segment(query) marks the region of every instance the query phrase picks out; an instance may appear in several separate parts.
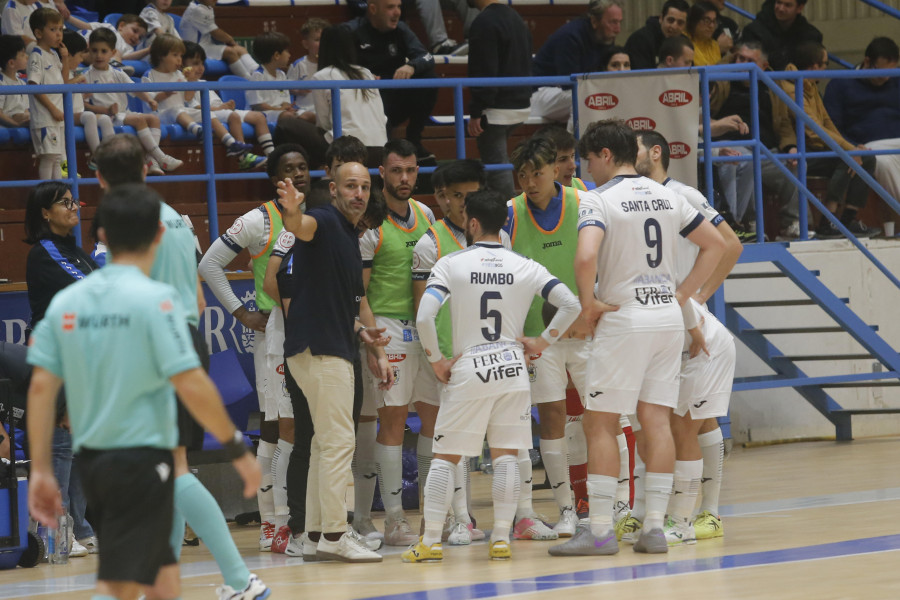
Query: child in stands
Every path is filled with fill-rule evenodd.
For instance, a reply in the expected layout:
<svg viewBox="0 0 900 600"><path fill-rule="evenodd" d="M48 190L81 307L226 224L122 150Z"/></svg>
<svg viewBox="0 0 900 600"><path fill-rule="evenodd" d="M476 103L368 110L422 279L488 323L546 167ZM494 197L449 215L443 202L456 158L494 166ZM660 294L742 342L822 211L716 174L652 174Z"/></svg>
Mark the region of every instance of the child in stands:
<svg viewBox="0 0 900 600"><path fill-rule="evenodd" d="M39 8L48 8L56 11L55 5L51 2L41 3L34 0L9 0L4 7L0 19L0 33L7 35L16 35L21 37L26 44L30 44L34 42L35 38L29 22L30 15Z"/></svg>
<svg viewBox="0 0 900 600"><path fill-rule="evenodd" d="M88 164L92 170L97 170L92 155L100 144L101 130L104 139L116 134L109 114L99 114L86 109L83 94L73 94L72 99L74 123L83 126L85 140L89 147L91 154ZM74 31L68 31L63 34L63 43L68 52L68 56L63 60L63 67L68 76L68 83L73 84L83 83L87 80L83 73L76 73L76 69L83 62L88 53L88 48L87 44L81 35ZM67 167L64 167L63 171L67 171Z"/></svg>
<svg viewBox="0 0 900 600"><path fill-rule="evenodd" d="M319 48L322 32L331 25L327 20L314 17L307 20L301 28L302 44L307 54L293 62L287 72L287 80L308 80L318 69L318 58ZM295 89L290 91L294 97L294 105L301 117L309 119L307 113L311 113L314 121L314 105L310 89Z"/></svg>
<svg viewBox="0 0 900 600"><path fill-rule="evenodd" d="M27 68L28 62L28 55L25 50L25 43L21 36L13 35L0 35L0 85L8 86L13 85L25 85L25 81L19 77L19 73ZM28 108L28 97L24 94L0 95L0 125L7 127L27 127L30 120L30 114Z"/></svg>
<svg viewBox="0 0 900 600"><path fill-rule="evenodd" d="M65 154L65 141L63 99L61 94L31 94L29 100L31 137L39 163L39 179L59 179L62 175L61 169ZM66 58L67 53L62 41L64 25L62 17L57 11L47 8L39 8L30 14L29 24L37 42L30 52L27 68L28 83L33 85L52 84L62 84L66 82L67 76L63 70L61 60Z"/></svg>
<svg viewBox="0 0 900 600"><path fill-rule="evenodd" d="M166 12L171 6L173 0L148 0L147 5L140 13L140 17L147 23L148 31L148 36L146 44L149 47L156 36L164 33L182 38L175 24L173 17Z"/></svg>
<svg viewBox="0 0 900 600"><path fill-rule="evenodd" d="M180 69L185 48L183 41L166 33L156 37L151 46L150 59L153 68L144 75L143 82L155 83L187 82L186 78ZM197 92L179 92L171 91L152 94L158 105L158 114L161 122L168 124L177 123L201 140L203 134L200 109L187 106ZM228 156L237 157L241 162L242 168L251 168L265 161L265 159L249 153L250 145L236 140L225 128L217 118L211 117L211 123L214 133L226 147Z"/></svg>
<svg viewBox="0 0 900 600"><path fill-rule="evenodd" d="M184 11L181 23L181 33L184 40L196 42L201 45L211 59L224 60L234 74L250 80L252 74L259 66L248 53L246 49L236 43L233 37L217 26L215 22L214 7L216 0L193 0Z"/></svg>
<svg viewBox="0 0 900 600"><path fill-rule="evenodd" d="M160 119L155 115L128 111L128 94L121 92L117 93L103 92L92 94L87 100L85 110L95 113L109 115L115 127L126 125L133 127L147 154L148 174L158 175L176 170L184 163L180 160L166 154L158 147L161 138ZM107 28L98 28L90 33L89 46L91 66L85 73L87 83L134 83L123 71L109 66L115 53L116 37L115 32ZM147 92L139 92L134 95L148 104L152 110L157 110L157 103Z"/></svg>
<svg viewBox="0 0 900 600"><path fill-rule="evenodd" d="M224 103L215 91L210 91L210 108L214 117L223 122L227 122L229 131L238 142L245 143L242 123L246 122L254 128L255 136L267 157L274 149L274 145L265 115L261 112L248 110L236 110L234 99ZM202 47L198 44L191 42L185 42L185 52L183 56L183 74L188 81L203 81L206 55ZM241 163L241 168L245 169L264 166L266 160L255 162L245 157L254 156L247 153ZM200 109L200 101L199 94L194 94L193 99L188 102L189 106Z"/></svg>
<svg viewBox="0 0 900 600"><path fill-rule="evenodd" d="M290 63L290 39L284 34L277 32L269 32L256 36L253 47L254 55L261 65L251 76L251 81L270 82L279 82L288 80L285 71ZM292 102L289 90L247 90L247 102L252 109L264 112L269 120L276 123L282 119L301 118ZM316 121L313 114L311 122Z"/></svg>
<svg viewBox="0 0 900 600"><path fill-rule="evenodd" d="M118 20L116 26L116 31L119 37L117 48L121 56L121 60L144 60L149 54L149 45L146 45L146 40L148 36L149 27L146 21L138 15L132 14L124 14Z"/></svg>

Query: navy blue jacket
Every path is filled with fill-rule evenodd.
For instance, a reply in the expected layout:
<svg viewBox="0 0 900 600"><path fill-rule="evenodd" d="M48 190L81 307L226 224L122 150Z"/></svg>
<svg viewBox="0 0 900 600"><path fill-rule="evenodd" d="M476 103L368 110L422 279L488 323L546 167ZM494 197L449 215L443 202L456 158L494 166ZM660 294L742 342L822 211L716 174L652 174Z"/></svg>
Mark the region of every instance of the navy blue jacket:
<svg viewBox="0 0 900 600"><path fill-rule="evenodd" d="M601 57L608 46L597 42L589 17L581 17L564 25L550 36L534 57L533 64L533 76L557 76L602 71Z"/></svg>
<svg viewBox="0 0 900 600"><path fill-rule="evenodd" d="M875 86L866 79L834 79L827 86L824 97L824 103L829 115L840 132L847 140L855 144L865 144L875 140L900 138L900 79L892 78L880 86Z"/></svg>

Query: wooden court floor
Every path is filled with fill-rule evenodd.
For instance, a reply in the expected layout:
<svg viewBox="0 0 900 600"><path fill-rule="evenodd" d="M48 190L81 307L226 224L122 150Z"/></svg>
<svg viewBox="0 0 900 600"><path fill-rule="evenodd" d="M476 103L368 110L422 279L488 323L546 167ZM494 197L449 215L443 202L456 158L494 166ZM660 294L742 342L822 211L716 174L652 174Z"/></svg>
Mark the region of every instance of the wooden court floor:
<svg viewBox="0 0 900 600"><path fill-rule="evenodd" d="M897 599L900 592L900 437L857 440L851 443L813 442L749 449L735 448L727 461L721 499L725 537L671 550L668 555L637 555L625 544L614 557L555 558L547 555L547 548L556 542L514 542L511 562L489 562L484 542L466 547L445 547L444 563L419 565L402 564L397 547L386 550L384 563L371 565L317 564L256 551L257 527L234 527L234 536L249 565L273 590L272 598L317 598L335 600L390 597L405 600L454 600L516 596L550 600L607 597L648 598ZM0 600L15 598L58 598L89 600L96 557L71 559L68 565L0 572ZM203 546L183 549L183 600L213 599L221 578L207 550ZM473 475L473 510L481 526L489 529L491 520L489 476ZM537 510L552 516L555 510L548 490L535 493ZM413 513L409 519L416 525L421 514Z"/></svg>

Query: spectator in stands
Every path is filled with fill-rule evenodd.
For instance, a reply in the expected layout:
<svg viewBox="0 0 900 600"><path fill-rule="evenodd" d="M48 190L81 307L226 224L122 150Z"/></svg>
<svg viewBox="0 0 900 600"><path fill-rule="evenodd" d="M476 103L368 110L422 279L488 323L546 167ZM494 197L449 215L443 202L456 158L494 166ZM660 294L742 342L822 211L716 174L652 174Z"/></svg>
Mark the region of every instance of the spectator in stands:
<svg viewBox="0 0 900 600"><path fill-rule="evenodd" d="M212 115L221 122L227 123L229 132L239 143L244 144L245 140L242 123L247 123L253 127L256 139L262 148L266 157L275 149L265 114L254 110L236 110L234 99L224 102L215 91L210 90L209 102ZM204 81L202 78L205 71L206 53L200 45L192 42L185 42L185 52L182 59L184 65L182 72L188 81ZM242 169L264 166L265 162L256 162L249 159L242 159L241 164ZM195 93L188 105L198 110L201 106L200 95Z"/></svg>
<svg viewBox="0 0 900 600"><path fill-rule="evenodd" d="M762 188L776 194L780 205L779 220L779 237L783 240L797 239L800 235L799 222L799 196L796 188L783 171L770 161L764 160L761 164ZM714 119L724 119L736 114L744 123L752 123L753 115L749 81L727 82L716 82L711 99L711 113ZM773 105L780 102L765 86L759 85L757 100L757 113L759 121L759 141L775 153L784 152L796 152L796 146L792 145L793 138L781 138L784 128L777 121ZM768 57L759 41L741 39L734 48L733 59L735 64L755 63L762 70L769 70ZM752 179L750 187L740 204L730 205L729 209L735 221L740 222L748 209L753 211ZM750 140L751 136L749 131L732 130L713 137L713 141L730 140ZM753 153L748 147L720 148L720 155L748 155ZM717 169L721 175L723 163L716 163ZM778 111L778 119L788 116L782 111ZM790 161L788 166L793 167L797 161ZM743 227L739 234L749 232Z"/></svg>
<svg viewBox="0 0 900 600"><path fill-rule="evenodd" d="M324 19L314 17L307 20L301 28L301 42L307 54L293 62L287 72L287 79L293 81L310 79L318 69L319 49L322 32L332 24ZM293 102L300 114L314 111L314 105L310 89L295 89L290 91L294 95Z"/></svg>
<svg viewBox="0 0 900 600"><path fill-rule="evenodd" d="M122 60L143 60L147 58L149 54L149 45L145 44L148 35L149 27L147 23L139 16L135 14L123 14L117 22L116 28L119 38L119 42L117 48L120 53Z"/></svg>
<svg viewBox="0 0 900 600"><path fill-rule="evenodd" d="M381 149L387 141L385 125L386 119L379 89L344 89L340 90L341 130L335 132L332 116L331 89L312 90L316 117L322 140L329 145L336 136L351 135L363 142L367 148L367 157L363 164L376 166L375 162L381 155ZM319 56L319 70L313 75L312 80L375 80L373 74L367 68L359 66L352 34L346 27L334 26L326 29L322 34Z"/></svg>
<svg viewBox="0 0 900 600"><path fill-rule="evenodd" d="M725 0L709 0L709 2L715 6L719 12L718 25L712 37L716 39L719 45L721 54L724 56L730 52L733 47L735 42L739 39L740 29L736 21L722 13L726 8L726 4Z"/></svg>
<svg viewBox="0 0 900 600"><path fill-rule="evenodd" d="M180 27L183 39L200 44L211 59L225 61L233 73L249 80L253 72L260 67L243 46L238 45L232 36L217 26L213 9L217 0L192 0L183 13Z"/></svg>
<svg viewBox="0 0 900 600"><path fill-rule="evenodd" d="M151 65L154 67L143 76L142 81L146 83L160 83L187 82L186 78L180 69L185 48L184 43L176 37L165 34L156 37L151 47ZM152 98L157 102L159 119L162 123L169 124L176 123L201 140L203 133L200 109L187 106L197 92L156 92ZM235 157L239 160L242 169L252 168L265 162L265 158L250 153L251 145L237 141L225 128L217 118L211 117L212 131L227 149L227 155Z"/></svg>
<svg viewBox="0 0 900 600"><path fill-rule="evenodd" d="M7 35L17 35L22 37L26 44L31 44L36 40L29 22L30 15L39 8L48 8L60 12L64 20L69 19L69 13L63 1L55 2L39 2L35 0L11 0L6 2L0 17L0 33Z"/></svg>
<svg viewBox="0 0 900 600"><path fill-rule="evenodd" d="M127 125L133 127L147 154L148 174L159 175L166 171L174 171L182 165L182 161L166 154L158 147L161 137L160 120L157 115L133 112L128 110L128 93L96 92L89 97L85 105L86 110L95 113L109 115L115 126ZM114 32L106 28L99 28L90 33L89 47L91 67L85 72L86 81L91 84L104 83L134 83L123 71L109 66L115 51L116 38ZM150 108L155 111L159 105L147 92L139 92L134 95L147 103Z"/></svg>
<svg viewBox="0 0 900 600"><path fill-rule="evenodd" d="M881 231L868 227L857 218L858 211L865 206L869 190L868 185L849 168L840 157L807 159L807 175L830 177L825 200L825 207L837 216L836 212L838 205L845 201L845 205L839 220L855 237L869 237ZM812 119L844 150L849 151L866 148L861 145L855 145L843 137L833 123L818 92L817 80L805 78L803 84L804 111ZM825 48L820 42L808 41L800 44L795 48L793 62L787 65L785 71L821 71L828 68L828 56ZM822 218L816 232L817 237L826 239L843 237L842 233L828 220ZM825 151L830 150L820 137L808 128L805 128L807 151ZM874 172L875 156L856 156L852 159L870 174ZM787 119L782 122L786 124L784 135L795 140L791 145L796 145L796 124L792 112ZM794 98L794 81L784 80L779 83L790 98ZM782 103L778 103L778 109L788 112Z"/></svg>
<svg viewBox="0 0 900 600"><path fill-rule="evenodd" d="M719 44L713 35L718 25L719 12L714 4L702 0L691 6L686 23L686 35L692 42L694 46L694 56L693 65L698 66L705 66L719 64L722 54Z"/></svg>
<svg viewBox="0 0 900 600"><path fill-rule="evenodd" d="M681 36L676 36L664 40L660 47L657 62L658 68L681 68L693 66L694 52L694 48L692 43L687 37Z"/></svg>
<svg viewBox="0 0 900 600"><path fill-rule="evenodd" d="M657 17L648 17L645 26L633 32L626 42L625 46L631 58L632 69L651 69L655 67L657 58L664 40L671 38L681 37L685 29L688 14L690 7L687 0L666 0L662 7L661 15Z"/></svg>
<svg viewBox="0 0 900 600"><path fill-rule="evenodd" d="M65 140L63 104L62 94L31 94L29 100L31 137L39 163L39 178L44 179L60 179L62 164L65 159ZM49 8L39 8L29 16L29 23L37 41L30 54L27 68L28 84L63 84L65 81L60 58L66 56L65 46L62 45L63 21L59 13ZM60 57L56 55L59 48Z"/></svg>
<svg viewBox="0 0 900 600"><path fill-rule="evenodd" d="M631 63L629 55L624 47L615 45L607 48L601 58L601 71L631 71Z"/></svg>
<svg viewBox="0 0 900 600"><path fill-rule="evenodd" d="M864 79L833 79L825 89L824 104L835 125L842 135L852 143L863 144L870 149L900 149L900 77L875 77ZM897 69L900 51L896 42L888 37L877 37L867 46L861 69ZM875 177L895 199L900 197L900 155L880 155L876 158Z"/></svg>
<svg viewBox="0 0 900 600"><path fill-rule="evenodd" d="M147 5L140 11L140 16L147 25L148 31L148 36L145 43L148 48L156 36L164 33L178 37L182 37L175 24L173 17L166 12L171 6L173 0L147 0Z"/></svg>
<svg viewBox="0 0 900 600"><path fill-rule="evenodd" d="M766 0L754 21L746 26L741 34L743 39L760 41L768 52L770 64L774 70L784 70L789 63L794 52L801 43L812 41L822 44L823 40L822 33L801 14L808 0Z"/></svg>
<svg viewBox="0 0 900 600"><path fill-rule="evenodd" d="M620 31L623 18L623 6L620 0L591 0L587 15L569 22L551 35L534 57L533 76L559 76L600 71L602 63L601 58L608 47L612 45ZM557 122L571 121L572 105L571 90L553 86L546 86L538 89L531 97L531 116Z"/></svg>
<svg viewBox="0 0 900 600"><path fill-rule="evenodd" d="M435 78L433 58L406 24L400 21L400 0L369 0L366 14L344 24L354 33L360 64L381 79ZM435 156L422 146L422 133L436 103L437 88L410 88L406 89L384 89L381 94L387 118L387 136L391 139L391 130L408 119L405 137L415 146L418 161L433 160Z"/></svg>
<svg viewBox="0 0 900 600"><path fill-rule="evenodd" d="M589 187L584 181L576 176L575 148L577 143L575 137L566 129L558 125L549 125L542 128L535 133L534 137L548 140L557 150L555 165L558 170L556 181L564 187L573 187L580 191L587 191ZM591 183L590 188L595 187Z"/></svg>
<svg viewBox="0 0 900 600"><path fill-rule="evenodd" d="M279 32L271 31L254 37L253 53L260 66L251 76L251 81L272 82L288 81L285 71L290 63L290 38ZM302 118L312 123L315 119L315 115L311 113L299 114L291 99L289 89L271 90L250 90L246 92L247 104L254 110L263 112L269 121L277 123L284 119L288 120Z"/></svg>
<svg viewBox="0 0 900 600"><path fill-rule="evenodd" d="M471 26L479 12L465 0L415 0L415 5L424 28L428 39L430 52L434 55L454 55L461 56L468 53L468 44L464 42L459 44L454 39L449 39L443 17L442 10L444 8L455 10L463 24L463 33L465 38L469 39Z"/></svg>
<svg viewBox="0 0 900 600"><path fill-rule="evenodd" d="M27 68L29 57L25 50L25 42L20 36L12 35L0 35L0 85L6 86L17 85L25 85L25 81L19 77L19 73ZM30 118L28 97L24 94L10 94L0 96L0 124L4 127L23 127L28 126Z"/></svg>
<svg viewBox="0 0 900 600"><path fill-rule="evenodd" d="M481 12L472 24L468 70L468 77L530 77L532 70L532 38L529 29L517 12L500 0L474 0ZM530 110L531 86L498 88L476 87L469 88L472 99L469 110L468 134L476 137L480 158L487 164L505 164L509 162L508 139L511 132L528 118ZM487 186L511 198L515 192L514 178L509 170L487 172Z"/></svg>
<svg viewBox="0 0 900 600"><path fill-rule="evenodd" d="M89 41L90 36L92 32L100 29L104 29L112 33L115 38L114 51L110 65L125 71L128 75L134 74L134 68L130 66L126 66L121 63L124 55L130 55L134 52L134 48L130 43L126 41L122 34L117 27L105 22L87 22L73 16L68 19L67 23L77 29L80 35ZM149 53L142 53L140 56L149 62ZM129 34L129 39L134 39L131 31L125 31ZM130 16L135 15L123 15L123 18ZM126 29L123 22L123 31Z"/></svg>

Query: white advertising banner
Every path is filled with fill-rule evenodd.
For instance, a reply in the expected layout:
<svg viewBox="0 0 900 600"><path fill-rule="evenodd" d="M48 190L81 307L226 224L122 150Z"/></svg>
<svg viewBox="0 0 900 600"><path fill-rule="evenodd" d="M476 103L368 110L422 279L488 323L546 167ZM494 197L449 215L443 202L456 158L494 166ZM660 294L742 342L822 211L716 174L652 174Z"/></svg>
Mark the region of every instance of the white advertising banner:
<svg viewBox="0 0 900 600"><path fill-rule="evenodd" d="M634 130L656 130L668 140L671 154L669 174L672 178L696 187L697 179L697 152L700 111L699 74L695 72L668 74L664 70L639 74L591 76L578 79L579 134L583 133L590 123L603 120L618 119L625 120ZM590 177L586 170L582 168L582 176Z"/></svg>

